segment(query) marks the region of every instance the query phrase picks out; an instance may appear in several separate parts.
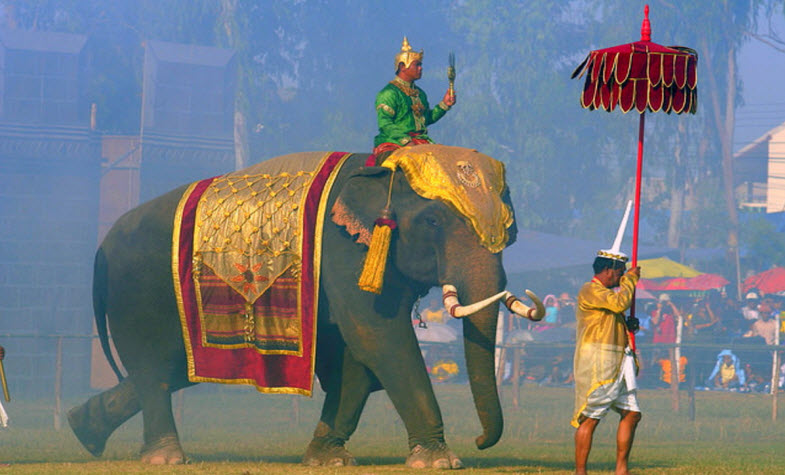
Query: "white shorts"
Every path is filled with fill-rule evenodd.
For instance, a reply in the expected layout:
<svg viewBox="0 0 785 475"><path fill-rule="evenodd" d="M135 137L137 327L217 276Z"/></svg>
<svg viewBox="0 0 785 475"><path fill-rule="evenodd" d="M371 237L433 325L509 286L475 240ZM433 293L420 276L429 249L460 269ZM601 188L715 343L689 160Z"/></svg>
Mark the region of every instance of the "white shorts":
<svg viewBox="0 0 785 475"><path fill-rule="evenodd" d="M618 412L624 411L637 412L641 412L637 399L637 386L635 380L634 370L632 370L632 365L634 365L631 354L627 353L622 364L623 369L620 373L619 377L614 383L598 388L588 396L586 405L581 414L586 417L594 419L602 419L609 410L612 409Z"/></svg>

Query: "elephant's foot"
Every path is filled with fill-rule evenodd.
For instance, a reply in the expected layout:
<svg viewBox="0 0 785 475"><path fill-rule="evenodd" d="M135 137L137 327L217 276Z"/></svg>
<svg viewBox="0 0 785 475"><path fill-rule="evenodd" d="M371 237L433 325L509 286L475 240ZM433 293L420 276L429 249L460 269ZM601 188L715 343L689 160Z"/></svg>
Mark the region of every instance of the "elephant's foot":
<svg viewBox="0 0 785 475"><path fill-rule="evenodd" d="M187 463L186 457L176 436L166 436L151 444L144 446L141 452L141 462L152 465L177 465Z"/></svg>
<svg viewBox="0 0 785 475"><path fill-rule="evenodd" d="M107 440L117 427L121 425L141 409L133 386L129 379L125 379L116 386L100 394L93 396L81 405L73 408L68 412L67 417L69 424L77 438L82 444L94 457L102 456Z"/></svg>
<svg viewBox="0 0 785 475"><path fill-rule="evenodd" d="M302 463L308 466L329 466L336 467L357 465L356 459L346 449L343 442L333 438L323 437L314 437L310 443L303 458Z"/></svg>
<svg viewBox="0 0 785 475"><path fill-rule="evenodd" d="M412 448L406 462L406 467L417 469L431 468L442 469L461 469L464 467L462 462L447 446L444 442L435 442L427 444L419 444Z"/></svg>
<svg viewBox="0 0 785 475"><path fill-rule="evenodd" d="M90 407L95 402L91 399L82 405L72 408L67 415L68 422L76 437L89 453L96 457L100 457L105 449L106 442L114 429L106 426L101 417L90 417L99 415L91 413Z"/></svg>

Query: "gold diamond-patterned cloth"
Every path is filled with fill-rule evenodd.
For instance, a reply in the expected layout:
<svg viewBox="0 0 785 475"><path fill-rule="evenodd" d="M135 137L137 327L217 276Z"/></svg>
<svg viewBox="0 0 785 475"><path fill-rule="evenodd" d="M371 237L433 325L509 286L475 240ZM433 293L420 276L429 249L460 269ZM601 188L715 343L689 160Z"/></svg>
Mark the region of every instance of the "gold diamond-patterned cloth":
<svg viewBox="0 0 785 475"><path fill-rule="evenodd" d="M200 199L197 212L194 234L194 263L197 270L201 264L210 267L216 275L250 303L254 302L288 269L295 278L299 275L301 264L300 246L301 232L299 225L306 192L317 170L323 151L286 156L260 163L254 166L216 178Z"/></svg>
<svg viewBox="0 0 785 475"><path fill-rule="evenodd" d="M502 199L502 194L506 186L504 164L488 156L471 149L434 144L426 144L409 147L403 147L395 150L381 165L393 169L400 168L415 192L424 198L440 200L452 208L470 224L477 234L482 245L492 252L497 253L505 248L509 238L508 229L514 222L512 211Z"/></svg>

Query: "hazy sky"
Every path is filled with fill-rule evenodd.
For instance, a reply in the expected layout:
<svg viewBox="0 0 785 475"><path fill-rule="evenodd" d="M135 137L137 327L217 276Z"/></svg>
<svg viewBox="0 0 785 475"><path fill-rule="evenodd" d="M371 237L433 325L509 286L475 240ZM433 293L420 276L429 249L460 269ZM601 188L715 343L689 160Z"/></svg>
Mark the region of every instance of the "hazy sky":
<svg viewBox="0 0 785 475"><path fill-rule="evenodd" d="M771 47L753 39L743 46L739 56L738 64L741 77L744 84L744 97L745 105L737 109L736 126L734 137L734 150L737 150L765 134L769 130L785 122L785 89L782 82L785 77L785 53L777 51ZM772 25L780 38L785 38L785 19L780 15Z"/></svg>

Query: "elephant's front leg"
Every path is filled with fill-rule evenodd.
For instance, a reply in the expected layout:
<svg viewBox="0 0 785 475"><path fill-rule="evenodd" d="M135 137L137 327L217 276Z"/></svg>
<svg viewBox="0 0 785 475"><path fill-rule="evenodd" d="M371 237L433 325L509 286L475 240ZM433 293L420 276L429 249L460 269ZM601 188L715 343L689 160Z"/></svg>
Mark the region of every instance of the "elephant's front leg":
<svg viewBox="0 0 785 475"><path fill-rule="evenodd" d="M154 377L146 372L133 378L142 409L143 421L144 444L141 453L142 462L154 465L171 465L182 464L186 462L186 457L179 442L172 410L171 395L172 387L161 378Z"/></svg>
<svg viewBox="0 0 785 475"><path fill-rule="evenodd" d="M407 312L390 318L373 315L352 315L340 325L342 334L353 356L378 379L403 421L409 437L410 454L405 463L412 468L462 468L463 464L449 449L445 443L441 413ZM368 308L373 308L373 304L369 302Z"/></svg>

